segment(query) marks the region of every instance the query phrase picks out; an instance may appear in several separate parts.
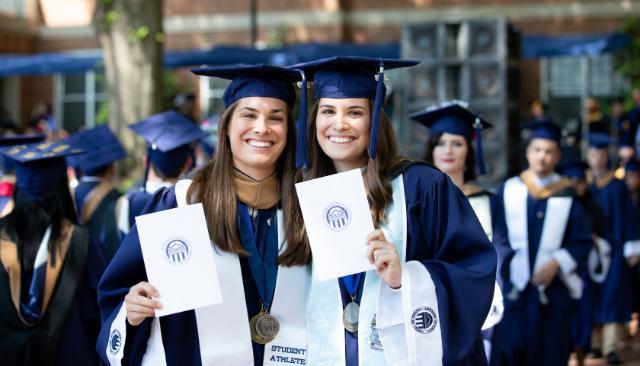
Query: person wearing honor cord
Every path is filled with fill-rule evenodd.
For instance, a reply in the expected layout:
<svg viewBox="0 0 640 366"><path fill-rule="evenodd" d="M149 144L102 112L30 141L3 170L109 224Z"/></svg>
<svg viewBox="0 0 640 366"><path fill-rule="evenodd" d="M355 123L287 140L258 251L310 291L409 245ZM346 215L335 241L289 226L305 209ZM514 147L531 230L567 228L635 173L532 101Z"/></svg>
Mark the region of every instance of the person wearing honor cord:
<svg viewBox="0 0 640 366"><path fill-rule="evenodd" d="M614 173L608 170L609 158L608 149L613 141L606 133L591 132L589 136L589 147L586 157L590 169L587 175L589 189L605 218L606 230L603 236L611 245L609 270L603 276L603 281L594 285L594 298L593 305L595 326L592 335L592 348L597 356L599 352L606 357L607 363L613 365L620 364L619 345L623 338L623 325L631 319L633 290L631 283L632 270L640 261L640 234L630 194L624 181L615 178Z"/></svg>
<svg viewBox="0 0 640 366"><path fill-rule="evenodd" d="M483 156L481 140L481 133L493 126L481 116L470 110L464 102L458 101L452 101L414 113L409 117L429 128L430 134L424 160L434 165L451 178L453 182L467 197L487 236L492 242L498 255L498 270L506 257L512 254L507 241L507 231L504 221L498 219L503 208L499 205L495 194L485 190L472 183L478 175L486 172ZM483 326L482 334L487 356L489 356L492 342L493 328L502 318L504 308L501 288L502 281L498 272L491 310ZM476 145L474 150L472 142L475 138Z"/></svg>
<svg viewBox="0 0 640 366"><path fill-rule="evenodd" d="M416 65L418 61L377 59L360 57L333 57L291 66L304 72L308 80L313 80L315 101L307 124L299 124L299 142L307 141L307 128L309 148L300 147L297 162L301 176L307 180L353 169L361 169L376 229L361 241L368 246L368 259L375 265L375 270L322 282L312 278L308 315L309 344L308 365L486 365L480 331L492 302L496 268L496 255L468 201L446 175L423 163L412 163L398 157L395 135L389 118L381 107L385 92L384 71Z"/></svg>
<svg viewBox="0 0 640 366"><path fill-rule="evenodd" d="M293 174L295 143L295 130L291 112L296 96L292 83L302 78L299 72L267 65L237 65L194 69L195 74L232 80L223 97L226 109L220 120L218 135L218 150L211 161L194 175L193 180L179 180L175 186L157 191L143 213L149 213L202 202L214 253L224 303L157 318L153 312L162 306L163 297L172 295L159 293L147 280L136 225L128 234L100 282L98 298L104 321L97 348L103 362L110 365L267 365L307 364L306 305L310 274L307 264L311 256L309 244L294 229L302 226L302 219L293 208Z"/></svg>
<svg viewBox="0 0 640 366"><path fill-rule="evenodd" d="M84 152L64 142L37 142L0 149L3 160L10 160L15 169L16 181L13 210L0 221L0 364L8 366L41 365L100 365L94 349L100 326L99 310L96 299L96 287L106 264L106 260L101 246L91 238L88 229L77 224L76 214L68 184L66 157Z"/></svg>
<svg viewBox="0 0 640 366"><path fill-rule="evenodd" d="M582 297L583 283L580 274L592 244L590 223L584 208L576 198L572 183L553 171L561 156L561 129L548 119L525 124L525 129L530 131L526 149L526 156L529 167L519 175L511 178L498 187L497 195L503 210L498 220L504 220L508 231L509 246L515 251L513 257L503 263L503 288L505 309L503 318L494 329L494 340L491 356L491 365L502 366L532 366L536 365L567 366L572 342L571 326L577 302Z"/></svg>
<svg viewBox="0 0 640 366"><path fill-rule="evenodd" d="M79 222L89 227L93 236L104 247L108 260L114 255L120 244L120 236L117 226L117 220L116 204L121 195L114 185L115 171L115 162L126 157L126 152L116 137L106 124L92 129L83 131L70 136L66 141L73 146L85 150L86 153L79 156L72 156L67 159L69 165L75 168L76 172L80 173L79 184L72 190Z"/></svg>

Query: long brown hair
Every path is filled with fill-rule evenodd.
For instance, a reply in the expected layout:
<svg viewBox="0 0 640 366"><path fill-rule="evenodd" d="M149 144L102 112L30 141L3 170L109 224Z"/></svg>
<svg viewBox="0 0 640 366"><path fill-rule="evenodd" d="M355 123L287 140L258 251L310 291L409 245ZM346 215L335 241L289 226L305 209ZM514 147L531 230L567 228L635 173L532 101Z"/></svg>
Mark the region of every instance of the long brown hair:
<svg viewBox="0 0 640 366"><path fill-rule="evenodd" d="M402 159L398 158L396 136L390 119L383 109L381 113L377 144L377 155L375 159L368 158L366 167L363 172L363 177L369 203L373 213L374 225L378 228L384 221L386 208L392 202L391 170ZM310 165L303 178L307 180L318 178L336 173L332 160L323 152L316 138L316 118L320 102L316 100L308 120L309 142L309 159ZM371 100L368 104L371 112L373 110Z"/></svg>
<svg viewBox="0 0 640 366"><path fill-rule="evenodd" d="M237 198L235 192L233 180L233 162L230 144L227 134L228 129L238 102L226 108L219 121L217 151L207 165L197 172L188 191L189 202L202 202L209 232L212 241L221 250L245 256L249 254L242 245L237 228ZM298 240L295 232L293 223L298 222L296 218L300 215L294 190L295 176L293 169L295 160L295 126L290 110L287 114L287 132L285 149L278 160L276 173L280 181L281 203L284 215L285 239L287 243L286 249L280 254L278 259L279 263L286 266L301 265L309 263L311 258L310 248L306 240Z"/></svg>

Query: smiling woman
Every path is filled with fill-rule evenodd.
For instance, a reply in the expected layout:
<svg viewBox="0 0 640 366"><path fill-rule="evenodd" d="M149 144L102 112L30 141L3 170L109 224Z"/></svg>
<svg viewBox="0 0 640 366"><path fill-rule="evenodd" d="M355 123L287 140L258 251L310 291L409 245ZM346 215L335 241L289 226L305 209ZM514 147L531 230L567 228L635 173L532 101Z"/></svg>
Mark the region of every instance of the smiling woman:
<svg viewBox="0 0 640 366"><path fill-rule="evenodd" d="M398 156L394 130L390 120L382 108L384 93L384 70L412 66L418 62L407 60L374 59L357 57L332 57L289 67L304 71L307 79L313 80L316 103L309 117L309 164L304 178L311 179L351 169L361 169L376 230L361 240L368 245L367 255L375 270L343 277L336 281L321 282L312 277L308 311L309 351L308 364L357 365L481 365L486 363L479 331L489 308L494 290L496 256L466 199L444 174L423 164L410 162ZM472 304L467 300L470 292L475 296Z"/></svg>
<svg viewBox="0 0 640 366"><path fill-rule="evenodd" d="M151 212L202 202L218 269L224 303L159 318L154 317L155 310L162 306L157 297L172 294L159 294L152 284L147 283L136 228L127 236L101 283L99 296L104 322L98 349L104 361L110 365L150 363L172 365L262 365L267 359L270 365L306 363L307 343L305 313L310 274L307 264L310 259L310 250L306 240L301 240L294 229L303 226L298 218L293 195L295 128L290 112L296 98L292 82L301 79L297 71L264 65L237 65L193 70L197 74L232 80L223 97L226 109L219 121L217 152L209 163L197 172L193 180L181 180L174 187L157 192L146 212Z"/></svg>

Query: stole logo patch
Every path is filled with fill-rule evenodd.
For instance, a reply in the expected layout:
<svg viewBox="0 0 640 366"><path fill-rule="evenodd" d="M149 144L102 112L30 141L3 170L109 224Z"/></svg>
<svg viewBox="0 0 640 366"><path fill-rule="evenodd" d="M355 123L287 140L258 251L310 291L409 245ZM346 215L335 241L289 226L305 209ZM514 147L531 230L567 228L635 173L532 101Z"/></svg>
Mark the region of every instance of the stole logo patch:
<svg viewBox="0 0 640 366"><path fill-rule="evenodd" d="M114 329L111 333L109 339L109 349L112 354L116 354L120 349L121 348L122 338L120 332L116 329Z"/></svg>
<svg viewBox="0 0 640 366"><path fill-rule="evenodd" d="M348 208L344 205L340 203L331 203L325 208L323 217L324 221L328 228L334 231L341 231L348 227L351 221L351 214Z"/></svg>
<svg viewBox="0 0 640 366"><path fill-rule="evenodd" d="M371 332L367 338L367 341L368 345L372 350L377 351L383 351L383 347L381 342L379 336L378 330L376 326L376 314L374 314L371 321L370 328Z"/></svg>
<svg viewBox="0 0 640 366"><path fill-rule="evenodd" d="M416 309L413 313L411 319L411 323L414 329L418 332L423 334L427 334L433 331L437 325L437 316L435 312L432 308L425 306Z"/></svg>
<svg viewBox="0 0 640 366"><path fill-rule="evenodd" d="M176 264L180 264L185 262L189 260L191 255L191 251L189 246L185 241L177 239L173 239L166 244L165 249L165 253L166 257L171 263Z"/></svg>

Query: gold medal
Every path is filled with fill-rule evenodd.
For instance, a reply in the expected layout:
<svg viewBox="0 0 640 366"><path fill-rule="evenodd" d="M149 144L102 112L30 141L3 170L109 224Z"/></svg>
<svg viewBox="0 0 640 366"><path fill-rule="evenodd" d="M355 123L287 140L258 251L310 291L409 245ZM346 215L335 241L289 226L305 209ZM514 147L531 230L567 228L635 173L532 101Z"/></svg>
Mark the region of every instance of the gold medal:
<svg viewBox="0 0 640 366"><path fill-rule="evenodd" d="M279 331L279 324L278 320L263 309L257 314L250 319L250 331L252 340L256 343L261 344L265 344L272 341L277 335Z"/></svg>

